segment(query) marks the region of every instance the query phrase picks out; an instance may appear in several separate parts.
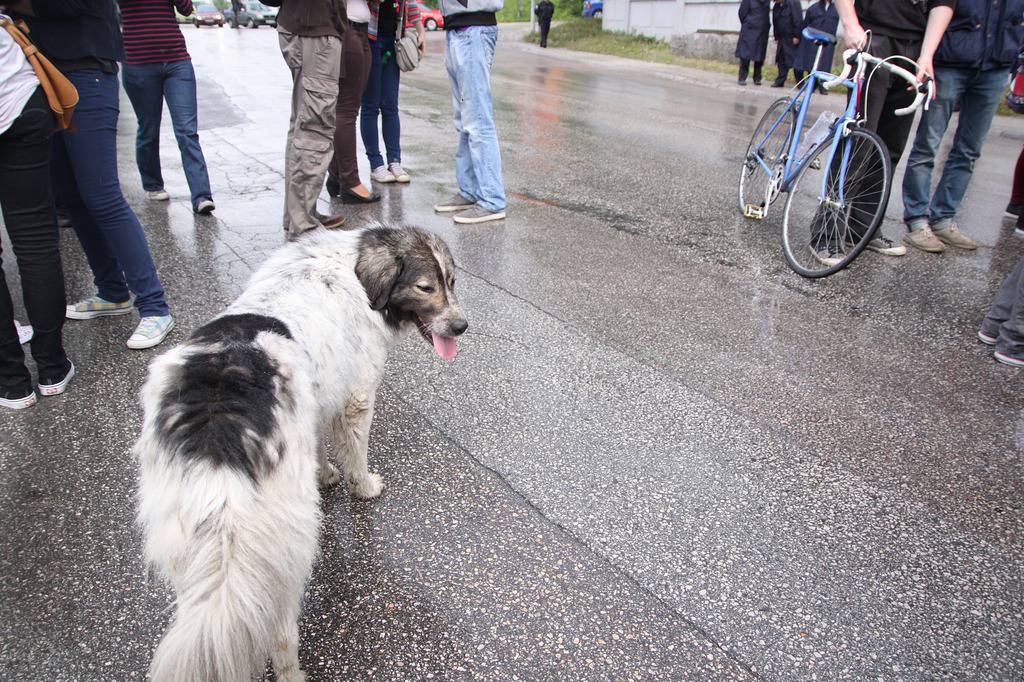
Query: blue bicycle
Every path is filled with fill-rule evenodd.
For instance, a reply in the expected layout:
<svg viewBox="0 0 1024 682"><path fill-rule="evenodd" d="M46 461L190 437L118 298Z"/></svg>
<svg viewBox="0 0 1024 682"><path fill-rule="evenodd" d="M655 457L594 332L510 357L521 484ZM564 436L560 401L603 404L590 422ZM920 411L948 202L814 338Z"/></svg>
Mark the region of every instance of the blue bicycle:
<svg viewBox="0 0 1024 682"><path fill-rule="evenodd" d="M770 106L756 128L746 152L739 182L739 207L745 217L763 221L780 193L788 193L783 213L783 246L787 261L796 273L809 278L826 277L846 267L868 246L884 217L891 189L893 171L889 151L877 133L861 127L859 107L865 87L865 70L882 68L904 80L917 92L913 103L895 113L909 116L930 99L933 85L929 78L921 84L912 72L891 62L900 59L916 71L916 64L905 58L878 59L863 50L846 50L844 71L838 76L815 69L809 74L795 95L779 99ZM806 133L805 124L811 99L820 82L825 88L846 87L851 93L844 113L825 112ZM818 46L816 65L823 46L836 43L833 35L807 27L802 36Z"/></svg>

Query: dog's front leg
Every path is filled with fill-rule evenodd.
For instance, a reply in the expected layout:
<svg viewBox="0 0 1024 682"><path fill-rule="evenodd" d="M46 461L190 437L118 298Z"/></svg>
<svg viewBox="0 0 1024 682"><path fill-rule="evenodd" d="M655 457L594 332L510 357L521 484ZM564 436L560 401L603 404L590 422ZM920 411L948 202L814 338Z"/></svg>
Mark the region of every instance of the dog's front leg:
<svg viewBox="0 0 1024 682"><path fill-rule="evenodd" d="M319 481L320 487L327 488L337 485L341 480L341 475L336 466L332 463L328 457L324 438L322 434L318 437Z"/></svg>
<svg viewBox="0 0 1024 682"><path fill-rule="evenodd" d="M369 432L372 420L375 400L374 391L357 393L350 398L345 407L343 414L336 417L333 423L333 432L336 455L340 462L343 474L353 494L361 499L370 499L379 495L383 488L383 481L379 474L369 472L367 456Z"/></svg>

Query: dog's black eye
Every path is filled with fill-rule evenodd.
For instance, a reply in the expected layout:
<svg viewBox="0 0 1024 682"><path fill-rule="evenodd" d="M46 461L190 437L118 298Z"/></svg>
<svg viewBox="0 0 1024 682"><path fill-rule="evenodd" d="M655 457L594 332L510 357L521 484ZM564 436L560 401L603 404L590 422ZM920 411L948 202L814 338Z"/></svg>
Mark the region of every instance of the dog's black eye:
<svg viewBox="0 0 1024 682"><path fill-rule="evenodd" d="M422 291L426 293L432 293L435 291L434 287L427 285L417 285L417 288Z"/></svg>

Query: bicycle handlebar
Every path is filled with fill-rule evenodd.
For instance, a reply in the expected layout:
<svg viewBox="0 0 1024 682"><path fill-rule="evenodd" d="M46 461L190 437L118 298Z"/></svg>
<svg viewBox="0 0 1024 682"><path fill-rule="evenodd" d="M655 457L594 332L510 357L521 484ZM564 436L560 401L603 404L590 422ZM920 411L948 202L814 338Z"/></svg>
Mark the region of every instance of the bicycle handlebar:
<svg viewBox="0 0 1024 682"><path fill-rule="evenodd" d="M855 69L860 70L865 62L885 69L904 80L915 89L916 93L914 102L908 106L894 111L895 115L900 116L912 114L923 104L927 104L934 96L934 82L930 77L926 77L924 81L918 82L916 74L885 60L879 59L861 50L849 49L844 52L844 68L841 74L834 78L821 83L827 90L837 87L849 79L851 72ZM905 60L913 64L912 59Z"/></svg>

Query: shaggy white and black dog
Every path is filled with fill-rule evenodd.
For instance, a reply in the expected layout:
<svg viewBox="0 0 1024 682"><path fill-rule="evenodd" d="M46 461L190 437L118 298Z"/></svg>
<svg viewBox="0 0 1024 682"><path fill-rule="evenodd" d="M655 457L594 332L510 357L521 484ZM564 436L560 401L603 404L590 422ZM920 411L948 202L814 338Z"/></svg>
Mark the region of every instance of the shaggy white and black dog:
<svg viewBox="0 0 1024 682"><path fill-rule="evenodd" d="M444 360L456 355L455 338L469 327L454 293L455 273L450 251L441 239L422 230L377 228L358 232L317 232L279 250L253 275L245 292L222 314L195 331L189 340L154 360L141 395L145 413L143 430L134 450L141 463L138 518L144 532L146 561L170 581L176 594L176 613L152 660L150 675L155 682L237 681L261 674L269 656L279 681L305 680L298 661L298 619L303 591L317 551L320 516L318 485L332 485L343 478L356 497L373 498L382 492L381 477L367 469L367 445L376 392L389 350L408 329L416 328ZM323 436L330 434L340 471L327 461Z"/></svg>

